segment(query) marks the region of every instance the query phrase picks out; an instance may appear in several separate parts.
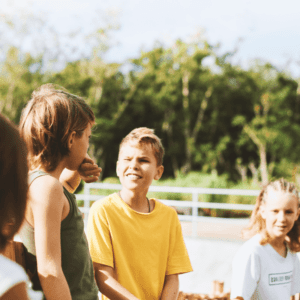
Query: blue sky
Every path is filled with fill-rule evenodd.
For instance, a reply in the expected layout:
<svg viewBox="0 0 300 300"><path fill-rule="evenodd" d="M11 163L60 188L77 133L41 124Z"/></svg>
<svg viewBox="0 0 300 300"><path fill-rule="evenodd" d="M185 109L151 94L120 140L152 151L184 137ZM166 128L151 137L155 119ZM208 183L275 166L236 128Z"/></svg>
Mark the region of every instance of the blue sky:
<svg viewBox="0 0 300 300"><path fill-rule="evenodd" d="M121 62L128 58L138 57L141 49L148 50L152 49L155 41L160 41L169 47L178 37L187 42L196 32L201 32L204 38L213 45L220 43L219 54L232 50L238 45L238 51L234 58L234 62L239 63L246 67L252 64L255 59L271 62L279 68L289 70L293 76L300 76L300 20L299 16L300 6L300 1L294 0L279 1L275 0L212 0L208 1L198 0L111 0L107 1L91 0L4 0L1 11L12 14L21 9L24 13L32 11L47 15L49 22L61 32L66 32L77 29L87 32L102 24L105 16L110 15L121 28L116 31L112 32L111 41L112 46L106 55L106 60Z"/></svg>

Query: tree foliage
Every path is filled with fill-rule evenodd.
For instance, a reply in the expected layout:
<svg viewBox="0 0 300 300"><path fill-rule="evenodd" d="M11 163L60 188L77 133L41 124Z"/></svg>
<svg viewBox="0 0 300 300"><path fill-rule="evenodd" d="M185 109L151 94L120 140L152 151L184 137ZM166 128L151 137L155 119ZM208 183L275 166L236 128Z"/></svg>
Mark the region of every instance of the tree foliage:
<svg viewBox="0 0 300 300"><path fill-rule="evenodd" d="M61 71L43 72L43 58L34 58L14 47L10 48L2 65L0 76L0 111L16 123L19 122L21 110L29 99L31 92L43 83L50 82L63 86L73 93L84 97L94 110L97 124L93 132L91 153L103 169L102 178L114 176L119 144L124 136L134 128L143 126L154 128L157 135L161 137L165 148L165 177L174 177L194 171L223 174L235 181L251 179L265 182L273 176L292 176L293 167L299 163L300 113L300 94L297 82L269 64L258 65L249 70L245 70L230 63L230 54L217 58L213 48L204 41L196 41L188 44L179 40L172 47L166 48L157 43L151 51L141 53L140 57L130 60L131 70L127 73L122 72L122 64L106 63L96 50L91 57L69 62ZM214 68L206 66L203 62L207 57L216 60Z"/></svg>

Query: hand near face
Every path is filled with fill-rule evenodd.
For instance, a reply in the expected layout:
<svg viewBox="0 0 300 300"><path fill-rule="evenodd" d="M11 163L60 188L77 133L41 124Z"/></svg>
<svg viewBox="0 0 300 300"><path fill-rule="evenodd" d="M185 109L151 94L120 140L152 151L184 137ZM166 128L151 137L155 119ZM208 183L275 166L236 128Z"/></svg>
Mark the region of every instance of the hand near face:
<svg viewBox="0 0 300 300"><path fill-rule="evenodd" d="M102 171L102 169L87 155L86 157L81 164L78 169L78 172L82 180L83 180L87 183L96 182L99 178L100 174Z"/></svg>

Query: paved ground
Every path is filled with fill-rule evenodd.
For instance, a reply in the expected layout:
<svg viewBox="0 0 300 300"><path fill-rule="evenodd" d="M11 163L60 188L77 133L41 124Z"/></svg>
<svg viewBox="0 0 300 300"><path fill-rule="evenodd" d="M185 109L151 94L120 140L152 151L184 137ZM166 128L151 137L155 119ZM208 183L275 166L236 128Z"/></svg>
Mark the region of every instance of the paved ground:
<svg viewBox="0 0 300 300"><path fill-rule="evenodd" d="M197 236L192 237L193 227L192 222L185 222L181 221L182 229L186 245L193 268L193 272L186 274L180 275L180 290L185 292L194 293L204 293L209 294L212 289L212 282L215 280L224 281L224 291L229 292L231 281L231 266L232 260L236 252L243 243L244 241L241 237L241 230L248 224L249 220L239 220L215 218L213 219L205 219L197 223Z"/></svg>
<svg viewBox="0 0 300 300"><path fill-rule="evenodd" d="M230 288L231 278L231 262L236 252L243 242L240 234L242 229L248 224L249 220L232 220L217 218L206 218L197 223L197 237L192 236L193 230L193 223L181 221L183 235L193 268L193 272L181 275L180 276L180 290L185 292L194 293L210 293L212 289L212 284L213 280L224 281L225 285L223 290L227 292ZM14 240L20 240L17 235Z"/></svg>
<svg viewBox="0 0 300 300"><path fill-rule="evenodd" d="M198 222L197 227L197 237L206 238L229 240L243 241L241 234L242 229L246 227L249 221L248 219L242 220L241 219L235 220L229 220L217 218L215 220L209 219L202 221ZM187 222L181 221L182 229L184 237L191 237L193 230L193 226L191 222Z"/></svg>

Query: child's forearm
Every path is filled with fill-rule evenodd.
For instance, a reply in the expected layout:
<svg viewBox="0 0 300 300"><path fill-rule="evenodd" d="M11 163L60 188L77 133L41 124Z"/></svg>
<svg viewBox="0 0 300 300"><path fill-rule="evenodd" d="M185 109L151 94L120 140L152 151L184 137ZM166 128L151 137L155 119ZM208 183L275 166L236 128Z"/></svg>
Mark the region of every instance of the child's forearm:
<svg viewBox="0 0 300 300"><path fill-rule="evenodd" d="M47 300L71 300L71 294L65 277L62 271L57 275L59 276L54 276L48 275L50 276L45 277L40 274L39 275L40 282L44 293Z"/></svg>
<svg viewBox="0 0 300 300"><path fill-rule="evenodd" d="M116 279L112 278L107 278L106 281L101 284L101 288L99 288L100 292L110 299L119 300L138 300L138 299L119 283Z"/></svg>
<svg viewBox="0 0 300 300"><path fill-rule="evenodd" d="M95 277L97 285L101 293L107 297L107 298L117 300L139 300L124 287L115 279L115 275L114 270L113 268L95 263L94 262Z"/></svg>
<svg viewBox="0 0 300 300"><path fill-rule="evenodd" d="M171 275L166 275L165 277L165 281L162 293L160 300L177 300L179 292L179 281L178 274L175 274Z"/></svg>
<svg viewBox="0 0 300 300"><path fill-rule="evenodd" d="M79 185L81 181L81 178L78 172L79 171L73 171L68 169L64 169L63 172L62 172L59 180L61 183L69 192L74 193Z"/></svg>

